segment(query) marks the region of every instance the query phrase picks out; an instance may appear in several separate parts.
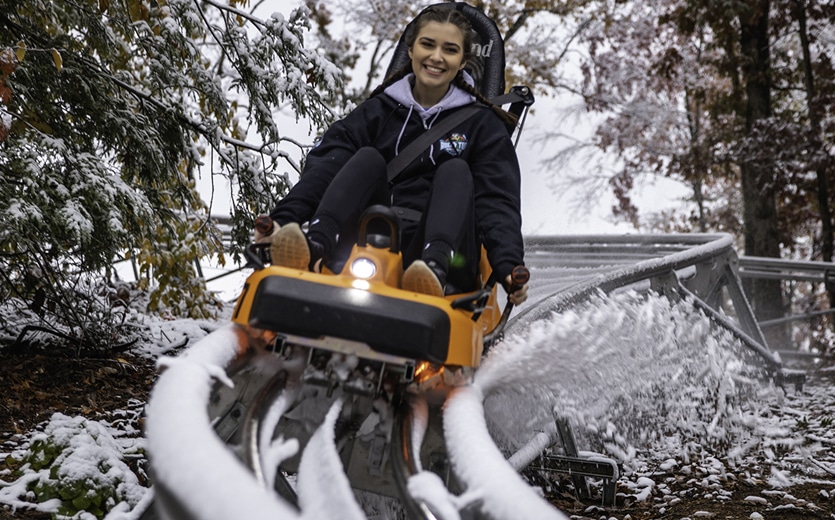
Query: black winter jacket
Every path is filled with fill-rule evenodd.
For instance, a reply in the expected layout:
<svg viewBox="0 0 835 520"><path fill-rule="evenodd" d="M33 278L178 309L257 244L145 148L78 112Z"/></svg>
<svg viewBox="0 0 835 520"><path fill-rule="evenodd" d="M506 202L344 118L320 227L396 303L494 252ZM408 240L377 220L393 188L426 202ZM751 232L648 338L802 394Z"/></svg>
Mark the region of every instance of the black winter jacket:
<svg viewBox="0 0 835 520"><path fill-rule="evenodd" d="M502 282L514 266L523 264L523 243L521 231L520 196L520 170L511 139L502 121L489 106L481 105L482 109L448 133L431 148L433 162L429 156L430 150L425 151L400 173L390 188L391 205L423 211L428 200L434 174L440 163L459 156L468 163L473 176L475 212L480 237L487 251L489 262ZM362 147L371 146L379 150L387 162L395 158L395 147L400 137L400 151L425 131L423 120L417 113L411 113L408 123L409 109L383 93L365 101L342 120L337 121L327 130L319 144L309 152L300 180L278 204L271 214L272 218L281 225L291 222L303 223L311 219L331 181L346 161ZM441 112L435 124L454 113L456 109ZM454 147L460 155L450 152Z"/></svg>

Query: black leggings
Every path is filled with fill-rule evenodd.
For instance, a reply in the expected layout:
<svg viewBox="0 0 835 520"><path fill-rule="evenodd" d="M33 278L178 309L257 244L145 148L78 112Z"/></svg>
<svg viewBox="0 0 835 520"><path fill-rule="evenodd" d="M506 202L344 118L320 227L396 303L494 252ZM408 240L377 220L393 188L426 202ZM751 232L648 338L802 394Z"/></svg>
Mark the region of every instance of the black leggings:
<svg viewBox="0 0 835 520"><path fill-rule="evenodd" d="M478 289L478 270L481 248L477 233L474 211L472 174L466 161L456 158L444 162L436 171L426 207L417 225L406 222L401 225L404 268L424 255L425 245L432 243L440 243L450 247L452 254L446 283L461 292ZM356 241L359 217L366 208L374 204L391 205L385 160L375 148L363 147L345 163L329 185L311 221L308 233L310 237L328 245L330 250L328 266L339 272Z"/></svg>

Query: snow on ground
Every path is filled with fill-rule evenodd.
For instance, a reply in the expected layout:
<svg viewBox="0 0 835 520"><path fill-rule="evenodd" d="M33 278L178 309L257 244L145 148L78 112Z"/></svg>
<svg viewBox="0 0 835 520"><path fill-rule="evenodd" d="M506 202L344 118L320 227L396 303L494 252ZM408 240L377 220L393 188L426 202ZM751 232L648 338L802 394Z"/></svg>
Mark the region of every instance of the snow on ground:
<svg viewBox="0 0 835 520"><path fill-rule="evenodd" d="M0 503L9 505L12 509L33 507L29 500L34 497L28 488L33 486L38 489L48 488L55 479L69 479L83 482L83 488L75 489L74 496L65 497L77 501L80 508L87 501L99 501L98 507L105 510L120 504L138 505L148 490L139 485L138 479L125 462L126 458L138 456L144 448L144 442L129 421L93 421L80 417L70 417L56 412L42 432L34 432L25 445L33 456L25 475L14 482L4 483L0 479ZM61 510L61 500L57 496L35 505L34 509L47 513L51 513ZM22 458L17 452L13 456Z"/></svg>
<svg viewBox="0 0 835 520"><path fill-rule="evenodd" d="M799 483L821 483L821 498L835 491L835 434L832 430L835 408L830 388L808 384L803 392L787 391L754 378L750 355L728 334L711 328L702 314L685 304L627 292L600 298L509 333L504 342L496 346L476 375L473 390L484 395L487 425L496 443L508 457L541 431L551 430L556 416L569 419L581 450L617 459L625 470L619 481L619 493L640 501L651 501L659 510L681 498L670 491L670 474L691 475L692 485L704 496L723 498L729 473L745 467L744 477L766 485L785 500L783 489ZM55 415L47 425L1 455L22 460L34 451L39 442L51 436L63 450L61 471L98 480L97 468L107 467L106 477L119 484L116 496L108 497L109 520L135 518L151 495L139 482L125 462L146 446L132 422L118 419L133 411L114 411L112 419L98 421ZM169 346L187 339L193 342L224 323L148 320L157 340L146 346L146 355L156 357ZM32 496L25 488L29 481L49 479L49 471L27 462L23 476L16 481L0 474L0 502L14 508L25 507ZM499 477L489 485L512 487L518 484L516 475ZM767 509L776 499L771 495L749 497ZM195 439L179 439L180 448L202 450ZM494 479L504 471L488 465L481 471ZM57 512L56 501L37 505L39 510ZM390 518L384 512L375 517L366 509L369 518ZM805 503L796 507L815 508Z"/></svg>

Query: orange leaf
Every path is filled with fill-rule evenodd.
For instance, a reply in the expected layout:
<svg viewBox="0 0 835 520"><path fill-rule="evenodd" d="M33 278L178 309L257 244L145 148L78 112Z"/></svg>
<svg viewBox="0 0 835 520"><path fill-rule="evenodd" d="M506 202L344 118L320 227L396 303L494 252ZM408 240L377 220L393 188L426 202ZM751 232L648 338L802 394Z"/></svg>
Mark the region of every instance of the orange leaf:
<svg viewBox="0 0 835 520"><path fill-rule="evenodd" d="M62 69L63 64L61 55L56 49L52 49L52 58L58 72L60 72Z"/></svg>
<svg viewBox="0 0 835 520"><path fill-rule="evenodd" d="M18 62L22 62L25 56L26 51L26 47L25 42L22 40L17 43L15 50L16 57Z"/></svg>

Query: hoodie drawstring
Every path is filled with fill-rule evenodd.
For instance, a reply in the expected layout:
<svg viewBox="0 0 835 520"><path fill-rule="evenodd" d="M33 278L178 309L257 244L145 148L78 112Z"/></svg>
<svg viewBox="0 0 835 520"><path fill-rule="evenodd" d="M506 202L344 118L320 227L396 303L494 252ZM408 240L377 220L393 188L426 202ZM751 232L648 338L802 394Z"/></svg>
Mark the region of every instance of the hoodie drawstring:
<svg viewBox="0 0 835 520"><path fill-rule="evenodd" d="M395 147L395 156L399 155L399 147L412 113L414 112L415 106L414 104L409 104L409 111L406 117L397 139ZM422 113L421 118L425 130L429 130L445 108L441 105L436 105L433 109L437 109L431 119L425 119ZM429 158L434 166L437 165L434 156L434 143L431 144L429 151Z"/></svg>
<svg viewBox="0 0 835 520"><path fill-rule="evenodd" d="M438 105L438 110L434 116L425 127L426 130L429 130L437 119L440 114L443 110L442 106ZM430 147L429 153L429 157L433 165L436 166L436 163L434 159L434 141Z"/></svg>
<svg viewBox="0 0 835 520"><path fill-rule="evenodd" d="M406 117L402 128L398 136L395 148L395 156L399 155L399 147L402 137L405 132L406 127L408 124L409 120L415 106L410 104L409 108L409 112Z"/></svg>

